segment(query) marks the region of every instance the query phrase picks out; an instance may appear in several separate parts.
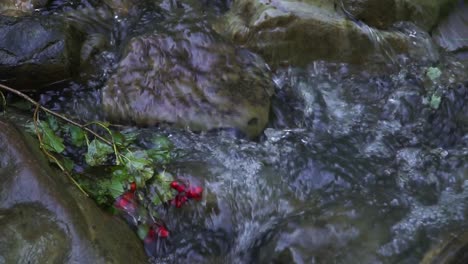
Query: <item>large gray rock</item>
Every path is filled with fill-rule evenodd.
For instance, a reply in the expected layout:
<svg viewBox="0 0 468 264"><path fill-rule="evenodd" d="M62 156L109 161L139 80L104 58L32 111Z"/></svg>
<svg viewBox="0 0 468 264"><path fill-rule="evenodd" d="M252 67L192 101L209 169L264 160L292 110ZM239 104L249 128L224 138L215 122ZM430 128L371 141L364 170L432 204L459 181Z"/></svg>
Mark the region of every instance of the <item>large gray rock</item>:
<svg viewBox="0 0 468 264"><path fill-rule="evenodd" d="M262 132L268 121L273 84L263 62L259 57L244 49L238 48L225 42L203 22L181 20L168 24L147 34L132 38L126 46L123 56L114 75L112 75L102 92L105 110L112 122L135 123L139 125L152 125L163 122L194 130L209 130L217 128L236 128L253 138Z"/></svg>
<svg viewBox="0 0 468 264"><path fill-rule="evenodd" d="M347 16L336 11L332 2L324 0L294 1L277 0L273 1L253 0L237 0L232 8L220 22L216 24L216 29L237 43L246 46L263 55L270 64L275 65L285 62L289 64L304 65L314 60L328 60L344 62L361 63L369 60L374 61L381 54L381 61L392 59L385 55L389 49L394 54L407 53L417 53L416 58L428 53L425 49L425 44L420 43L425 37L412 38L419 29L411 29L410 35L398 30L390 31L373 29L361 23L351 20Z"/></svg>
<svg viewBox="0 0 468 264"><path fill-rule="evenodd" d="M17 89L37 89L44 85L64 80L71 77L73 72L79 66L79 58L81 37L64 21L56 17L20 17L20 18L0 16L0 81L13 86Z"/></svg>
<svg viewBox="0 0 468 264"><path fill-rule="evenodd" d="M31 138L22 136L21 132L4 119L0 119L0 263L129 263L146 263L147 259L144 253L141 242L123 221L102 212L92 201L77 190L76 186L72 185L66 176L51 169L36 145Z"/></svg>

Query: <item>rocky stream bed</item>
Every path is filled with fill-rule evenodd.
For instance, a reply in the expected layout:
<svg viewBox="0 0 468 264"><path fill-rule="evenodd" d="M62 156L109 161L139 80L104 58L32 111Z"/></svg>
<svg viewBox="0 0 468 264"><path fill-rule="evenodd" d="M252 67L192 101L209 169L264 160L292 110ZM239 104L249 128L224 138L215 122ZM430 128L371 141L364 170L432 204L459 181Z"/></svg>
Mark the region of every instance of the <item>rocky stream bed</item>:
<svg viewBox="0 0 468 264"><path fill-rule="evenodd" d="M468 2L452 0L180 0L3 0L0 4L0 82L31 96L49 109L85 122L100 120L136 130L138 146L148 148L153 135L162 135L171 140L179 155L165 169L204 188L203 199L183 207L165 209L163 217L170 235L161 239L156 247L150 247L138 238L135 223L129 223L101 208L77 189L68 178L48 163L38 144L23 128L24 122L34 113L9 107L21 100L5 92L7 107L0 117L0 263L465 263L468 234ZM145 195L140 198L146 210L161 210L152 207ZM70 156L78 157L84 153L77 151Z"/></svg>

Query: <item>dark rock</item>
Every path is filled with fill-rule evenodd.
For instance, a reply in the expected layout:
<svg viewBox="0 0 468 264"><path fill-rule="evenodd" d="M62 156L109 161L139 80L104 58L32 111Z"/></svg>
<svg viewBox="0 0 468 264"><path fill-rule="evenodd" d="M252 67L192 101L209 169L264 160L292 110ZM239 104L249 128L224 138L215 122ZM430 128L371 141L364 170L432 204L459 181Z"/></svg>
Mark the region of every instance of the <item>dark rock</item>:
<svg viewBox="0 0 468 264"><path fill-rule="evenodd" d="M260 134L268 122L270 103L273 87L269 74L263 62L259 57L244 49L237 48L225 42L203 22L190 20L170 23L147 34L133 38L129 41L117 70L103 89L103 104L110 119L115 122L126 123L135 123L139 125L152 125L162 122L171 123L184 128L189 128L196 131L220 128L237 128L251 138Z"/></svg>
<svg viewBox="0 0 468 264"><path fill-rule="evenodd" d="M66 176L51 169L36 144L31 138L22 136L21 132L4 119L0 119L0 263L2 259L9 263L129 263L146 263L147 259L142 248L142 244L136 236L123 221L102 212L90 199L86 197L70 182Z"/></svg>
<svg viewBox="0 0 468 264"><path fill-rule="evenodd" d="M62 20L56 17L27 17L17 18L0 16L0 60L0 81L12 86L19 90L23 89L34 90L38 89L42 86L70 78L77 67L79 63L80 46L81 38L69 25Z"/></svg>

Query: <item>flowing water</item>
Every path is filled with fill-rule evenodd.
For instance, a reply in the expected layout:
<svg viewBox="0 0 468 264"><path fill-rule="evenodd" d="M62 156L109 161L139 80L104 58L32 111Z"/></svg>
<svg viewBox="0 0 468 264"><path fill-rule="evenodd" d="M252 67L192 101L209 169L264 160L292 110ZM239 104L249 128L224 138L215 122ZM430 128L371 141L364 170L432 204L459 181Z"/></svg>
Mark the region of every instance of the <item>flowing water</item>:
<svg viewBox="0 0 468 264"><path fill-rule="evenodd" d="M389 65L370 64L358 66L317 61L304 68L284 67L274 71L273 80L277 86L272 108L273 116L263 135L254 142L237 138L228 131L193 133L164 127L141 130L141 144L154 133L166 134L184 154L170 166L169 170L179 176L188 178L205 186L204 202L191 204L181 209L171 208L164 217L171 232L165 252L152 252L154 263L417 263L432 245L448 233L460 234L467 229L468 188L468 74L465 67L452 58L442 54L438 64L443 72L441 79L435 82L428 80L425 70L434 63L434 53L428 52L428 57L417 61L391 54L393 62ZM99 88L99 82L83 84L74 84L60 92L47 92L42 97L42 101L58 110L64 110L91 119L102 118L97 109L100 96L93 85ZM442 96L438 107L431 107L431 95L436 92ZM71 99L61 100L64 96Z"/></svg>

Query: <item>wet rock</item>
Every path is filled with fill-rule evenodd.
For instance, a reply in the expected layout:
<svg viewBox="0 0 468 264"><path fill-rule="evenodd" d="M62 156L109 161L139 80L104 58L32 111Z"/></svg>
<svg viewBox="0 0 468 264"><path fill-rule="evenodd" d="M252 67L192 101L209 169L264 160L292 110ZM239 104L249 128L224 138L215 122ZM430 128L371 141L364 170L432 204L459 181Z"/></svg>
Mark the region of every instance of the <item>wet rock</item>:
<svg viewBox="0 0 468 264"><path fill-rule="evenodd" d="M112 121L123 123L135 123L139 125L152 125L162 122L170 123L197 131L221 128L236 128L250 137L259 136L268 121L272 83L263 62L259 57L244 49L237 48L225 42L203 22L190 20L169 22L162 27L146 34L131 39L126 46L123 57L116 71L102 91L105 110Z"/></svg>
<svg viewBox="0 0 468 264"><path fill-rule="evenodd" d="M133 232L131 232L123 221L102 212L92 201L77 190L76 186L72 185L66 176L51 169L34 142L28 137L22 136L20 131L8 122L1 118L0 123L0 252L0 259L10 263L42 263L126 263L130 260L135 263L146 263L146 258L141 243Z"/></svg>
<svg viewBox="0 0 468 264"><path fill-rule="evenodd" d="M363 22L370 26L375 27L381 29L385 29L391 26L396 21L397 17L396 11L397 9L397 5L396 1L392 0L343 0L340 7L344 13L345 11L354 18Z"/></svg>
<svg viewBox="0 0 468 264"><path fill-rule="evenodd" d="M234 3L232 9L226 15L222 21L216 25L217 30L223 33L236 42L262 54L268 62L274 65L285 63L300 65L306 65L312 61L321 59L344 62L362 63L371 59L375 61L381 56L380 61L391 59L393 53L411 53L427 45L420 43L422 39L415 40L411 36L416 34L418 29L412 29L408 32L396 30L392 31L381 31L373 29L360 22L348 19L349 17L336 11L332 2L328 1L275 1L241 0ZM413 42L420 42L417 46ZM414 57L426 54L422 53Z"/></svg>
<svg viewBox="0 0 468 264"><path fill-rule="evenodd" d="M406 0L402 1L396 0L343 0L342 8L356 19L360 20L369 25L370 26L382 29L388 29L394 23L398 21L411 21L423 29L428 30L435 25L438 19L442 14L445 8L455 1L453 0L439 0L435 1L431 0Z"/></svg>
<svg viewBox="0 0 468 264"><path fill-rule="evenodd" d="M38 203L22 203L10 209L0 209L0 253L0 261L8 263L65 263L67 258L67 254L70 250L71 244L64 230L60 227L60 223L55 220L53 214Z"/></svg>
<svg viewBox="0 0 468 264"><path fill-rule="evenodd" d="M19 16L24 15L30 13L32 13L35 9L43 7L48 3L48 0L2 0L0 3L0 15Z"/></svg>
<svg viewBox="0 0 468 264"><path fill-rule="evenodd" d="M55 17L26 17L20 18L4 17L0 17L0 59L0 81L8 84L19 90L23 89L34 90L38 89L46 85L64 80L71 77L79 62L79 54L80 36L74 33L73 29L63 21Z"/></svg>
<svg viewBox="0 0 468 264"><path fill-rule="evenodd" d="M468 4L461 1L459 5L455 7L447 17L438 24L436 28L433 32L433 37L438 45L449 51L465 50L468 49Z"/></svg>

